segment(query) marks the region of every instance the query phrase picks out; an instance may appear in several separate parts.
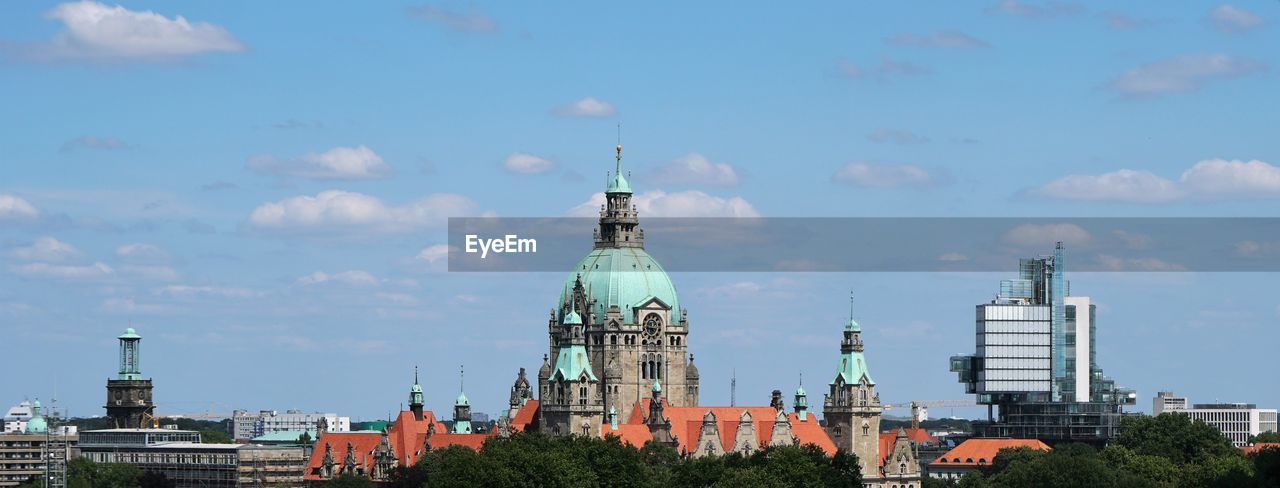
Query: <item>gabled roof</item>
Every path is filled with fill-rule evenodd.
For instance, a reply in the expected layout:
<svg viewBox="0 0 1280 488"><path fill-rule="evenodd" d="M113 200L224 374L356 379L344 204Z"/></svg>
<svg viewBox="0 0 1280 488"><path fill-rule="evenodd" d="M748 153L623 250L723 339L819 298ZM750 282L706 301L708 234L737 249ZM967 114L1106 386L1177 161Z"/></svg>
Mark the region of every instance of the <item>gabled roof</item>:
<svg viewBox="0 0 1280 488"><path fill-rule="evenodd" d="M1047 451L1051 449L1048 445L1036 439L985 438L987 439L968 439L929 464L929 466L940 467L954 466L971 467L989 465L1001 449L1023 447Z"/></svg>
<svg viewBox="0 0 1280 488"><path fill-rule="evenodd" d="M539 409L539 400L527 399L518 409L515 416L511 421L511 428L518 431L526 431L530 425L536 420Z"/></svg>
<svg viewBox="0 0 1280 488"><path fill-rule="evenodd" d="M431 438L433 448L459 443L465 445L481 445L486 434L468 434L472 436L480 436L481 440L458 438L460 435L449 435L444 424L436 420L434 413L428 410L423 412L423 420L416 420L412 412L406 410L399 413L396 420L387 432L388 440L395 454L398 464L404 464L407 455L410 465L422 455L422 448L428 428L434 424L436 435ZM373 451L381 441L382 433L377 431L363 432L322 432L315 444L303 479L318 479L324 456L324 447L326 443L330 444L335 465L335 473L341 471L348 441L352 444L355 457L361 463L367 462L372 463ZM362 466L367 474L372 466ZM451 437L441 438L447 434Z"/></svg>
<svg viewBox="0 0 1280 488"><path fill-rule="evenodd" d="M1240 448L1242 452L1246 455L1252 454L1265 449L1280 449L1280 442L1264 442L1260 443L1256 443L1252 445Z"/></svg>
<svg viewBox="0 0 1280 488"><path fill-rule="evenodd" d="M553 368L551 378L559 378L571 381L577 381L584 377L592 381L598 381L591 368L589 360L584 346L579 344L560 346Z"/></svg>
<svg viewBox="0 0 1280 488"><path fill-rule="evenodd" d="M604 423L601 429L601 437L606 438L610 436L616 436L625 444L638 448L643 446L647 442L653 438L647 425L641 424L628 424L620 423L615 427L608 423Z"/></svg>
<svg viewBox="0 0 1280 488"><path fill-rule="evenodd" d="M776 409L768 406L750 407L732 406L673 406L664 399L663 410L671 424L671 430L677 441L676 451L691 452L695 450L701 433L702 421L708 410L715 415L716 425L722 446L733 446L743 412L749 412L756 437L757 447L762 448L767 446L772 435L776 420ZM830 455L834 455L837 449L834 443L813 414L809 412L802 423L794 412L787 415L793 435L798 439L799 444L814 444ZM652 399L643 399L633 410L627 424L642 424Z"/></svg>
<svg viewBox="0 0 1280 488"><path fill-rule="evenodd" d="M320 470L323 464L326 443L330 446L332 458L334 462L334 474L342 472L348 443L352 446L354 455L357 462L362 462L366 459L372 459L372 453L381 441L381 432L322 432L314 447L303 479L320 479ZM367 471L370 467L364 466L359 466Z"/></svg>
<svg viewBox="0 0 1280 488"><path fill-rule="evenodd" d="M850 352L848 353L842 353L839 366L832 384L837 384L842 378L845 384L858 384L864 376L868 384L875 385L874 381L869 375L862 352Z"/></svg>

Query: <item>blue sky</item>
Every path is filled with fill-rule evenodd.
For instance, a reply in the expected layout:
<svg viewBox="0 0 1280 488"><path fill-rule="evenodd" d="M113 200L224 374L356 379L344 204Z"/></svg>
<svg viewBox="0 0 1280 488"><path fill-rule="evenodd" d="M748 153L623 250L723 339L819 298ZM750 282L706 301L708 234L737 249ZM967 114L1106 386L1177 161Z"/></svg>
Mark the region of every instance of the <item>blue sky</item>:
<svg viewBox="0 0 1280 488"><path fill-rule="evenodd" d="M1275 136L1279 3L1138 2L1121 5L1017 2L871 5L842 2L794 8L711 3L654 5L434 3L360 5L322 2L128 3L8 2L0 10L0 317L8 374L0 385L0 403L56 395L76 415L100 414L104 380L115 372L115 335L132 323L144 337L144 373L154 377L160 413L298 408L380 419L403 403L415 363L423 368L429 408L445 413L457 390L459 364L467 365L467 393L478 411L497 413L519 366L537 370L545 344L545 319L563 277L555 273L447 274L438 252L447 216L556 216L580 213L603 188L620 122L624 156L644 216L1274 216L1280 208L1280 155ZM858 318L867 331L868 359L887 401L965 398L945 358L972 350L972 307L996 293L1003 274L674 273L688 315L706 403L728 403L730 374L737 370L739 402L765 403L772 388L793 389L801 372L815 386L833 369L850 288L859 296ZM1280 402L1262 360L1273 352L1280 311L1273 274L1125 273L1073 274L1073 291L1099 302L1100 365L1121 384L1139 389L1141 410L1157 390L1171 389L1200 401ZM1261 243L1249 252L1280 253L1280 243Z"/></svg>

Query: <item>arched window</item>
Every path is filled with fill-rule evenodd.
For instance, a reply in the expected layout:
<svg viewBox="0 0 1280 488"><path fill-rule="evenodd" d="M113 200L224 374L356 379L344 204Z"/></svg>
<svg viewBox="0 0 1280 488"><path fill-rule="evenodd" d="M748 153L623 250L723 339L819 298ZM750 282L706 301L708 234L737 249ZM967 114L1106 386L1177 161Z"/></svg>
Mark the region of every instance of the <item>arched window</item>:
<svg viewBox="0 0 1280 488"><path fill-rule="evenodd" d="M657 361L655 364L655 378L658 379L662 379L662 365L661 361Z"/></svg>
<svg viewBox="0 0 1280 488"><path fill-rule="evenodd" d="M869 435L869 425L865 424L862 427L863 435Z"/></svg>
<svg viewBox="0 0 1280 488"><path fill-rule="evenodd" d="M617 336L616 334L610 336L610 344L613 345L618 345Z"/></svg>
<svg viewBox="0 0 1280 488"><path fill-rule="evenodd" d="M901 463L900 466L900 474L906 474L907 472L907 466L905 463Z"/></svg>

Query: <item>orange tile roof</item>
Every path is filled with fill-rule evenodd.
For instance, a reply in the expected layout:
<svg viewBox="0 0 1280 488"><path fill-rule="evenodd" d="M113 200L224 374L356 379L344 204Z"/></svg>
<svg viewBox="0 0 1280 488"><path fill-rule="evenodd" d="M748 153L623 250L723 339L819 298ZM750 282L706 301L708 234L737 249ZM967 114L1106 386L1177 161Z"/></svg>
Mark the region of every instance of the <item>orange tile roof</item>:
<svg viewBox="0 0 1280 488"><path fill-rule="evenodd" d="M625 444L638 448L643 446L647 442L653 438L647 425L641 424L627 424L619 423L615 428L611 424L605 423L601 429L601 437L606 438L610 436L616 436Z"/></svg>
<svg viewBox="0 0 1280 488"><path fill-rule="evenodd" d="M931 463L930 466L962 466L971 467L990 464L1001 449L1021 447L1047 451L1051 449L1047 444L1035 439L1010 439L1006 438L998 439L968 439Z"/></svg>
<svg viewBox="0 0 1280 488"><path fill-rule="evenodd" d="M820 448L829 455L834 455L837 451L837 447L826 431L821 425L815 414L811 412L806 412L807 419L801 422L797 414L793 412L789 416L792 433L798 440L801 445L812 444Z"/></svg>
<svg viewBox="0 0 1280 488"><path fill-rule="evenodd" d="M674 406L664 401L663 413L671 423L672 433L677 439L676 451L690 453L696 448L701 432L703 418L709 410L714 413L721 443L726 449L732 449L740 422L740 417L744 411L750 412L758 447L763 448L767 445L772 435L776 417L776 410L770 406L750 407L705 406ZM792 434L797 438L800 444L815 444L829 454L836 453L836 446L811 412L805 422L800 422L793 412L787 415L791 423ZM643 425L652 399L644 399L632 410L632 414L626 423Z"/></svg>
<svg viewBox="0 0 1280 488"><path fill-rule="evenodd" d="M539 409L539 400L530 399L525 401L523 405L518 409L516 415L511 421L511 427L515 430L520 431L524 431L536 420Z"/></svg>
<svg viewBox="0 0 1280 488"><path fill-rule="evenodd" d="M347 444L352 445L355 458L358 463L372 462L372 455L373 451L381 441L381 433L375 432L322 432L316 442L304 478L309 479L320 479L320 470L322 466L326 443L331 447L331 454L335 464L334 470L335 475L341 472L346 455ZM361 465L367 472L369 467Z"/></svg>
<svg viewBox="0 0 1280 488"><path fill-rule="evenodd" d="M428 428L434 424L436 435L431 438L433 448L459 444L478 449L489 434L448 434L446 426L437 420L432 411L424 411L422 420L415 419L412 412L407 410L399 413L398 417L388 430L388 440L396 456L398 464L413 464L422 454L422 448ZM319 479L319 474L323 461L325 443L330 443L335 464L335 472L340 472L348 441L352 445L357 461L361 463L372 463L373 451L381 441L381 432L349 432L345 433L325 432L315 441L304 479ZM372 466L361 466L368 472Z"/></svg>
<svg viewBox="0 0 1280 488"><path fill-rule="evenodd" d="M1256 443L1252 445L1240 448L1243 453L1247 455L1252 454L1265 449L1280 449L1280 442L1265 442L1261 443Z"/></svg>

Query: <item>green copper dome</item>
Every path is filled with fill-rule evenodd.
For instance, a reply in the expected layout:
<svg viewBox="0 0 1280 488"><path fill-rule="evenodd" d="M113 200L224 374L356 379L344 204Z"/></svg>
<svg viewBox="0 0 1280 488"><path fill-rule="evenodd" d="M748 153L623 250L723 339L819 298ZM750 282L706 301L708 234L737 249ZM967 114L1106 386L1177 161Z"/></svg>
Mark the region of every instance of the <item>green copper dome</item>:
<svg viewBox="0 0 1280 488"><path fill-rule="evenodd" d="M469 400L464 392L460 392L455 402L455 406L464 406L469 405Z"/></svg>
<svg viewBox="0 0 1280 488"><path fill-rule="evenodd" d="M599 321L610 306L616 305L622 310L628 323L636 318L629 316L630 308L640 305L652 298L657 298L676 312L676 318L680 310L675 286L661 265L642 248L634 247L594 249L575 265L566 278L559 303L566 303L566 292L571 292L579 275L585 288L590 291L596 302L592 312Z"/></svg>
<svg viewBox="0 0 1280 488"><path fill-rule="evenodd" d="M631 193L631 189L628 182L624 176L619 172L608 182L606 192L609 193Z"/></svg>
<svg viewBox="0 0 1280 488"><path fill-rule="evenodd" d="M37 399L32 406L32 417L28 420L25 432L30 434L35 433L47 433L47 422L41 412L41 404Z"/></svg>
<svg viewBox="0 0 1280 488"><path fill-rule="evenodd" d="M141 338L132 327L128 327L122 335L118 336L118 339L139 339Z"/></svg>

